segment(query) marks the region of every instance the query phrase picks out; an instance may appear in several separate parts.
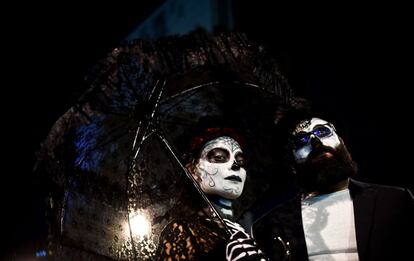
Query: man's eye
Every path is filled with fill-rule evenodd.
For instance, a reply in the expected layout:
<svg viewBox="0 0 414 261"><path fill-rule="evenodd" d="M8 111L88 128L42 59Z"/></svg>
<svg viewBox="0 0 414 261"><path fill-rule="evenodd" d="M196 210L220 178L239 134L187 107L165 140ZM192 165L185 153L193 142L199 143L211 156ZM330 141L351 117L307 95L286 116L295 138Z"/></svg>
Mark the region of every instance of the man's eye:
<svg viewBox="0 0 414 261"><path fill-rule="evenodd" d="M224 163L228 161L229 159L229 155L230 155L228 151L222 148L215 148L208 152L207 157L208 161L212 163Z"/></svg>
<svg viewBox="0 0 414 261"><path fill-rule="evenodd" d="M294 140L294 144L296 148L299 148L304 146L308 143L310 139L310 135L308 133L304 133L304 132L296 135L293 140Z"/></svg>
<svg viewBox="0 0 414 261"><path fill-rule="evenodd" d="M312 133L318 137L322 138L323 137L330 136L328 135L332 134L332 130L325 126L320 126L322 127L319 127L313 130Z"/></svg>

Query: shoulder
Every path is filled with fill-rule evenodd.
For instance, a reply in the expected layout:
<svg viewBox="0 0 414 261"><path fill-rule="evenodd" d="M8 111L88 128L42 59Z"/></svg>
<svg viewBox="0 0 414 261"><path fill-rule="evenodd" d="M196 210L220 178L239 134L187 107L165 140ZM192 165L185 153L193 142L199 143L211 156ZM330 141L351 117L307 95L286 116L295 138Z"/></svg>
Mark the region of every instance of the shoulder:
<svg viewBox="0 0 414 261"><path fill-rule="evenodd" d="M414 204L414 198L412 193L409 189L402 187L396 186L392 186L363 182L352 179L351 178L349 188L353 196L356 197L359 195L363 195L370 194L375 195L378 199L382 200L386 200L390 202L397 201L401 203L405 202L409 204Z"/></svg>
<svg viewBox="0 0 414 261"><path fill-rule="evenodd" d="M160 239L161 238L163 239L173 237L178 234L192 234L190 229L191 223L187 221L189 220L183 219L175 219L171 221L163 228Z"/></svg>
<svg viewBox="0 0 414 261"><path fill-rule="evenodd" d="M215 251L223 252L222 247L223 249L226 236L225 231L214 221L201 217L193 217L193 218L173 220L164 227L159 240L158 255L161 259L159 260L173 260L177 255L187 260L206 260L202 258L206 255L214 255Z"/></svg>
<svg viewBox="0 0 414 261"><path fill-rule="evenodd" d="M181 233L189 233L193 234L197 231L201 229L210 229L215 230L220 228L217 223L209 219L197 216L193 217L176 219L172 220L164 227L163 232L174 231L178 231Z"/></svg>
<svg viewBox="0 0 414 261"><path fill-rule="evenodd" d="M350 189L357 190L357 191L364 190L373 190L384 193L405 194L412 195L411 191L408 189L403 187L395 186L384 185L371 183L363 182L352 179L350 181Z"/></svg>

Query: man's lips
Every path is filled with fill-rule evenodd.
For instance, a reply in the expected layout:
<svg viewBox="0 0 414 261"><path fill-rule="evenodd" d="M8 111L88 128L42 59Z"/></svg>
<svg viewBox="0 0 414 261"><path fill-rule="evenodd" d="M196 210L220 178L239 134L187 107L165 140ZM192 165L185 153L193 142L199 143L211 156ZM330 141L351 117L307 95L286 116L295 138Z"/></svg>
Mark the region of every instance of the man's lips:
<svg viewBox="0 0 414 261"><path fill-rule="evenodd" d="M310 158L309 156L309 161L313 162L329 158L332 158L334 156L332 151L327 150L322 150L315 152L311 153Z"/></svg>
<svg viewBox="0 0 414 261"><path fill-rule="evenodd" d="M333 154L330 152L327 151L325 152L320 153L317 155L312 159L314 160L322 158L329 158L333 157Z"/></svg>
<svg viewBox="0 0 414 261"><path fill-rule="evenodd" d="M229 176L223 179L228 180L234 181L241 182L242 182L242 179L238 176L234 175L230 175L232 176Z"/></svg>

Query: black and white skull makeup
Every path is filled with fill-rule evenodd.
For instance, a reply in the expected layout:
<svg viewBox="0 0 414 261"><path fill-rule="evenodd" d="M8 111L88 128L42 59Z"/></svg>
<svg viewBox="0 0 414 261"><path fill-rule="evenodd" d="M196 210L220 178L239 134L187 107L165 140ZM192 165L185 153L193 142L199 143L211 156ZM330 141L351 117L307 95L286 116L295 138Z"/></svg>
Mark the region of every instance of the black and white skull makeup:
<svg viewBox="0 0 414 261"><path fill-rule="evenodd" d="M238 142L231 137L221 136L205 144L201 152L199 160L196 166L196 173L201 179L200 185L203 191L207 194L217 195L227 199L236 199L241 195L246 178L246 171L244 167L244 160L243 153Z"/></svg>
<svg viewBox="0 0 414 261"><path fill-rule="evenodd" d="M340 145L340 140L333 125L326 121L318 118L312 118L310 121L308 120L300 122L297 126L293 133L293 139L294 147L293 152L297 163L301 163L305 161L310 153L315 148L312 144L312 139L316 139L325 146L335 149Z"/></svg>

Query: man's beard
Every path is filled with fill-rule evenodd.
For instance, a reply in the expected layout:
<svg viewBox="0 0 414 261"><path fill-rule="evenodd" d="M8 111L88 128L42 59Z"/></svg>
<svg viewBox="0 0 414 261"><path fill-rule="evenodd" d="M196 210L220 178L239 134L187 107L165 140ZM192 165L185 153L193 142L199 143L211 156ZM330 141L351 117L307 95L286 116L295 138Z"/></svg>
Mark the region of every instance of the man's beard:
<svg viewBox="0 0 414 261"><path fill-rule="evenodd" d="M312 151L308 156L307 160L302 164L298 164L296 168L299 186L306 192L316 192L329 191L334 186L340 182L343 181L356 174L356 165L352 159L350 154L344 144L342 143L335 149L322 145L319 146ZM325 156L324 153L332 153L331 157Z"/></svg>

